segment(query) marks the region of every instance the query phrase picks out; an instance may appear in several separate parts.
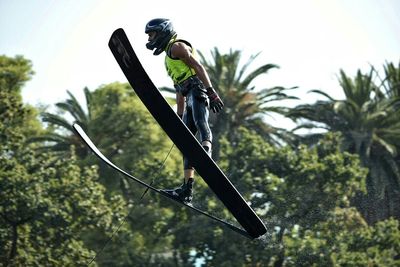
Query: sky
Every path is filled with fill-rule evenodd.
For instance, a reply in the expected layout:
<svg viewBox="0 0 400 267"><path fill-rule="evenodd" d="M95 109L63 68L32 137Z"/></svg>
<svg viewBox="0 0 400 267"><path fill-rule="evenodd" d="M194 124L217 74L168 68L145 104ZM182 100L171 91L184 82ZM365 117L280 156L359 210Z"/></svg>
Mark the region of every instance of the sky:
<svg viewBox="0 0 400 267"><path fill-rule="evenodd" d="M385 62L400 63L400 0L275 0L217 1L205 0L192 2L175 0L163 1L159 0L143 1L117 0L87 0L83 1L63 0L0 0L0 54L12 57L19 54L32 61L35 74L22 91L24 102L34 105L53 105L68 98L67 89L83 101L83 88L95 89L104 84L127 81L108 47L108 40L115 29L124 28L138 56L156 86L173 86L163 67L163 55L155 56L145 46L147 38L144 32L145 25L151 18L162 17L171 19L180 38L186 39L211 60L211 49L217 48L223 53L228 53L230 49L242 51L242 64L246 63L249 57L260 52L250 70L270 62L280 66L254 81L254 86L260 89L274 86L299 87L294 94L301 98L296 104L314 102L316 97L306 92L312 89L320 89L339 99L343 96L336 78L341 68L350 76L354 76L357 70L368 71L371 65L382 67Z"/></svg>

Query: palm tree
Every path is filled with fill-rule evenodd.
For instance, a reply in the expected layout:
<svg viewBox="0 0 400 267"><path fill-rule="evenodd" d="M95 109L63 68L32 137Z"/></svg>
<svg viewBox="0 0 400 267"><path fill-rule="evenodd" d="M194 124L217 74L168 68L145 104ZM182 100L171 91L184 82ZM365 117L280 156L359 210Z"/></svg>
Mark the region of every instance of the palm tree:
<svg viewBox="0 0 400 267"><path fill-rule="evenodd" d="M47 112L41 114L43 122L48 122L55 131L52 131L44 135L36 137L30 139L29 142L39 142L44 144L37 149L45 151L50 151L61 154L69 153L71 145L75 146L76 153L79 157L84 158L88 154L89 150L76 135L70 121L64 116ZM66 91L70 98L63 102L56 103L56 107L64 113L67 112L72 117L74 121L80 124L85 131L88 130L92 118L91 113L91 102L92 96L90 91L85 86L84 93L86 101L87 113L77 99L70 91Z"/></svg>
<svg viewBox="0 0 400 267"><path fill-rule="evenodd" d="M380 80L383 88L384 88L385 94L389 97L393 98L394 97L400 97L400 61L397 69L393 63L388 62L384 67L385 78Z"/></svg>
<svg viewBox="0 0 400 267"><path fill-rule="evenodd" d="M219 141L222 136L226 136L231 143L238 142L235 129L242 126L255 130L269 142L276 144L285 139L287 135L284 130L272 126L266 123L263 118L267 114L271 112L285 114L286 108L275 106L270 106L271 102L276 101L297 98L286 95L287 88L279 87L261 89L257 89L251 84L256 78L272 69L278 68L278 66L273 64L265 64L255 69L245 76L249 67L254 61L258 57L259 53L251 56L245 64L240 68L241 51L231 51L227 54L221 54L217 48L211 51L212 57L212 62L208 62L205 58L203 54L199 52L200 58L208 73L211 81L223 100L225 105L223 111L217 116L211 115L210 119L214 137L214 158L218 159L219 155Z"/></svg>
<svg viewBox="0 0 400 267"><path fill-rule="evenodd" d="M396 161L397 152L400 147L400 100L397 93L390 86L394 83L388 82L395 80L392 76L377 86L373 81L377 74L376 69L372 68L368 74L363 74L359 71L354 79L350 79L341 69L339 81L345 95L345 100L336 100L321 91L313 91L328 98L328 101L320 101L311 105L301 105L290 111L288 116L295 120L306 119L305 123L301 124L298 128L322 128L328 131L340 132L343 137L343 150L358 154L363 165L370 170L367 180L367 196L359 195L355 200L356 204L364 215L368 222L373 222L393 216L400 218L400 210L396 210L400 189L400 178L399 165ZM309 134L306 139L312 143L320 138L324 133Z"/></svg>

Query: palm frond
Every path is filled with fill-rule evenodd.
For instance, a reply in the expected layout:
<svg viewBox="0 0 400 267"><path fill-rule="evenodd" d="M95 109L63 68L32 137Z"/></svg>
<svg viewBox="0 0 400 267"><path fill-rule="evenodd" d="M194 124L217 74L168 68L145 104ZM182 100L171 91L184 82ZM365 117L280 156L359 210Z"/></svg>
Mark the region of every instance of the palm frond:
<svg viewBox="0 0 400 267"><path fill-rule="evenodd" d="M309 93L314 93L319 94L327 98L329 99L327 100L333 101L331 102L337 101L328 94L327 93L320 90L314 89L315 90L310 90Z"/></svg>
<svg viewBox="0 0 400 267"><path fill-rule="evenodd" d="M41 114L42 118L42 120L60 128L65 129L71 132L73 131L73 129L69 121L68 121L63 117L59 115L46 112L45 112Z"/></svg>
<svg viewBox="0 0 400 267"><path fill-rule="evenodd" d="M253 80L262 74L266 74L270 69L279 68L279 66L274 64L266 64L258 68L252 72L248 75L246 77L242 82L243 87L248 87Z"/></svg>

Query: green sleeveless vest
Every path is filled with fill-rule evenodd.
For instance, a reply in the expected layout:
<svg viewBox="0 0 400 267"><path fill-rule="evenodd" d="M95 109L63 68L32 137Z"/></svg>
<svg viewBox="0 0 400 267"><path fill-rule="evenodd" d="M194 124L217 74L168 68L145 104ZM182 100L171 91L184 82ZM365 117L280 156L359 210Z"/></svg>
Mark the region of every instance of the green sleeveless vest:
<svg viewBox="0 0 400 267"><path fill-rule="evenodd" d="M193 56L195 53L190 43L184 40L180 40L173 38L172 38L167 46L165 50L166 54L165 61L165 67L168 74L171 78L175 86L176 85L181 83L190 77L195 75L196 73L194 69L188 66L181 60L172 58L170 54L170 49L173 44L174 43L180 41L178 42L183 42L192 48L192 52Z"/></svg>

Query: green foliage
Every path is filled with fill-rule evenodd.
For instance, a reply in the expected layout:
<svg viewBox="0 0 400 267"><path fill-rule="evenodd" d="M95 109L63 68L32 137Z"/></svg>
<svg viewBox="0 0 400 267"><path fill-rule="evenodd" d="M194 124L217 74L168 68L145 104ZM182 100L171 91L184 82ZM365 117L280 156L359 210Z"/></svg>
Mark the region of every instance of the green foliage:
<svg viewBox="0 0 400 267"><path fill-rule="evenodd" d="M6 91L12 93L20 98L21 89L24 84L29 80L34 73L32 69L32 65L30 61L25 59L23 56L17 56L13 58L8 57L4 55L0 55L0 73L1 77L0 82L0 87L2 92Z"/></svg>
<svg viewBox="0 0 400 267"><path fill-rule="evenodd" d="M383 80L382 81L382 86L384 89L384 93L391 98L398 97L400 97L400 62L396 67L393 63L387 62L384 67L384 71L385 75Z"/></svg>
<svg viewBox="0 0 400 267"><path fill-rule="evenodd" d="M314 91L327 97L328 101L320 101L310 105L300 105L289 112L289 116L295 120L306 119L306 123L298 127L313 128L321 127L329 131L342 133L342 150L358 154L363 165L370 170L367 182L368 195L356 197L357 205L367 219L371 223L393 216L400 219L400 210L397 205L399 197L400 183L400 170L398 162L398 151L400 147L400 99L398 93L398 83L400 70L395 68L393 64L388 63L384 68L386 77L378 83L376 81L379 76L377 71L372 67L370 73L364 74L359 70L354 78L349 77L341 70L339 81L345 95L345 100L336 100L321 91ZM306 136L305 140L314 143L324 135L319 133Z"/></svg>
<svg viewBox="0 0 400 267"><path fill-rule="evenodd" d="M364 266L399 266L400 262L400 235L399 220L391 219L379 222L374 227L363 227L345 234L341 235L338 239L340 246L338 246L338 252L332 255L332 259L335 264L341 265Z"/></svg>
<svg viewBox="0 0 400 267"><path fill-rule="evenodd" d="M55 103L59 111L59 114L55 114L47 112L41 112L42 121L50 125L49 129L44 133L29 138L28 143L36 143L38 146L37 151L48 151L59 154L59 157L69 157L70 146L75 146L75 152L81 159L88 155L89 150L74 133L72 123L65 117L65 113L71 116L75 122L79 123L84 129L87 129L91 120L91 94L88 88L84 88L84 94L86 99L87 109L87 113L79 103L76 97L71 92L67 91L70 98L63 102Z"/></svg>
<svg viewBox="0 0 400 267"><path fill-rule="evenodd" d="M123 209L124 203L121 197L115 196L107 200L105 196L105 188L98 183L97 170L90 167L84 168L78 167L74 153L70 153L71 157L58 160L54 158L49 154L34 152L31 147L26 145L25 141L29 134L38 134L41 130L40 125L35 117L37 112L34 108L23 105L20 93L20 88L32 73L30 62L20 57L13 58L1 57L0 90L1 95L0 126L1 130L0 159L0 244L1 249L0 262L5 266L55 266L66 265L74 266L87 263L93 253L85 244L81 236L84 232L96 229L100 232L109 232L112 225L119 220L124 213Z"/></svg>
<svg viewBox="0 0 400 267"><path fill-rule="evenodd" d="M118 221L124 213L122 209L124 205L121 197L115 197L109 201L104 198L105 188L98 183L96 169L86 168L82 170L77 166L75 157L56 162L46 154L38 155L28 149L19 150L12 158L3 157L0 162L0 206L1 222L2 263L10 259L13 265L46 265L50 266L83 264L87 263L93 254L84 244L81 236L85 231L98 228L104 231L110 231L112 224Z"/></svg>
<svg viewBox="0 0 400 267"><path fill-rule="evenodd" d="M361 169L356 156L339 152L339 138L332 135L312 149L302 146L295 150L288 147L277 149L263 142L261 138L244 130L240 130L241 141L231 148L233 155L229 155L228 169L232 172L231 179L243 192L249 192L248 198L253 202L264 206L268 204L265 212L284 218L284 223L295 224L309 224L336 206L347 205L350 198L355 194L356 190L362 189L366 170Z"/></svg>
<svg viewBox="0 0 400 267"><path fill-rule="evenodd" d="M239 128L236 133L240 138L241 142L235 143L223 142L223 154L221 158L220 166L229 174L230 179L268 226L269 232L263 239L252 242L247 241L226 229L215 226L206 221L197 219L195 223L197 230L193 229L189 219L187 228L179 228L182 232L175 236L179 241L179 248L186 247L195 236L195 249L197 253L194 258L204 259L207 266L268 266L282 262L288 262L291 249L291 236L296 235L302 239L319 224L328 220L337 207L349 207L349 200L357 190L364 190L366 171L359 167L359 162L356 156L346 153L341 153L339 147L339 137L334 135L328 137L313 149L302 146L295 150L289 147L279 148L272 146L264 141L262 137L244 128ZM327 248L322 241L320 246ZM206 198L208 202L213 198ZM224 217L231 220L230 216ZM296 249L300 248L293 245Z"/></svg>
<svg viewBox="0 0 400 267"><path fill-rule="evenodd" d="M99 170L100 180L107 188L106 194L110 196L123 195L129 204L130 213L135 215L128 218L126 223L130 228L130 234L119 233L113 242L108 242L108 236L100 233L88 233L84 236L89 245L97 251L101 249L104 243L109 243L106 251L100 253L96 258L96 262L102 265L120 266L119 264L147 265L156 262L157 254L162 254L169 237L165 241L158 236L164 229L163 218L170 216L170 209L159 209L158 200L154 200L154 195L139 200L145 189L120 176L113 170L103 164L87 150L88 149L72 130L72 123L66 115L79 122L102 152L120 167L149 183L154 179L156 186L177 186L177 177L181 177L181 155L175 148L169 156L168 163L160 170L162 162L167 155L172 143L150 115L128 84L113 83L98 88L92 92L85 88L86 106L82 106L77 99L70 92L67 100L57 104L58 114L42 113L43 120L49 123L48 133L33 139L37 142L46 141L44 150L59 156L70 155L71 151L66 149L73 145L77 148L75 150L80 159L80 166L90 166L94 164L99 164ZM148 233L144 239L143 233Z"/></svg>
<svg viewBox="0 0 400 267"><path fill-rule="evenodd" d="M241 55L241 51L231 51L227 54L222 54L216 47L212 52L212 62L207 61L202 53L199 52L201 60L207 71L214 86L224 102L224 109L215 117L212 113L210 117L214 140L213 158L219 159L219 142L221 138L225 136L231 142L237 141L235 128L240 127L246 127L256 131L270 143L278 144L282 140L289 140L289 135L286 131L274 127L266 123L262 118L263 115L268 114L272 112L281 114L286 112L286 108L282 106L275 106L273 102L291 99L295 99L295 97L288 95L287 91L294 88L286 88L279 86L270 88L256 89L252 84L256 79L274 69L279 67L274 64L265 64L249 72L248 70L251 66L259 54L251 56L243 66L240 66Z"/></svg>
<svg viewBox="0 0 400 267"><path fill-rule="evenodd" d="M338 208L329 215L326 221L317 224L303 235L300 235L296 232L286 238L287 249L286 260L287 266L398 266L399 262L400 248L400 238L399 221L391 219L377 223L375 226L368 226L357 211L354 209L342 209Z"/></svg>
<svg viewBox="0 0 400 267"><path fill-rule="evenodd" d="M127 84L114 83L102 86L91 92L85 88L86 106L82 106L71 93L66 101L57 103L58 113L43 115L50 126L44 130L36 119L37 109L23 105L18 89L32 75L30 62L19 58L11 59L4 57L0 60L7 76L1 76L0 121L1 132L0 179L0 262L7 266L74 266L87 265L96 254L93 265L106 266L194 266L197 261L204 266L398 266L400 255L399 221L392 219L369 226L351 202L356 194L364 194L368 187L367 170L359 166L365 159L341 150L346 135L327 134L312 146L285 147L271 145L259 129L245 123L243 127L230 127L232 136L220 134L221 156L218 163L266 224L269 234L258 240L250 241L233 232L164 199L150 192L142 199L143 188L119 176L112 170L102 164L92 155L71 130L69 117L79 121L103 153L118 165L149 183L154 179L156 187L174 187L181 181L181 156L178 150L174 149L163 167L159 169L172 144ZM229 63L221 69L216 68L216 75L223 74L226 85L243 85L243 94L232 94L232 101L238 101L242 110L251 113L255 95L247 91L250 81L273 66L266 65L243 79L244 71L249 63L241 71L235 72L240 54L234 53L230 56L217 56L220 61L216 67ZM200 178L195 181L195 205L223 219L234 222L233 218ZM63 141L65 146L55 154L50 145L45 153L37 153L36 146L27 146L24 140L42 135L46 131L47 136L57 136L62 139L46 139L53 145ZM333 115L336 125L347 126L340 119L352 108L351 104L336 105L336 111L328 102L318 106L318 117ZM397 69L389 66L390 79L381 82L387 87L397 84ZM352 95L365 96L364 88L359 87ZM273 99L287 96L272 90ZM364 84L369 79L362 77L356 83ZM364 110L370 111L379 105L372 104ZM388 140L389 132L378 132ZM386 94L377 94L377 98L385 98ZM249 116L245 121L250 122L255 117ZM2 90L14 86L17 90Z"/></svg>
<svg viewBox="0 0 400 267"><path fill-rule="evenodd" d="M151 116L142 103L134 93L129 84L121 84L115 83L98 88L93 92L92 119L89 129L89 133L93 138L96 144L103 149L104 154L110 157L122 167L132 172L141 176L150 174L147 170L156 168L167 154L172 144L168 137L162 130ZM171 169L167 166L167 171L176 171L175 166ZM180 155L174 151L173 158Z"/></svg>
<svg viewBox="0 0 400 267"><path fill-rule="evenodd" d="M6 151L15 147L23 137L26 134L31 134L37 132L40 128L37 120L34 119L37 114L35 110L28 106L23 106L22 99L20 94L22 86L30 79L33 72L31 69L31 62L25 59L21 56L16 56L15 58L11 58L4 56L0 56L0 138L1 151Z"/></svg>
<svg viewBox="0 0 400 267"><path fill-rule="evenodd" d="M89 157L90 152L86 145L81 141L72 128L73 121L78 122L104 154L123 168L140 176L152 174L148 170L160 165L161 159L160 154L166 155L172 144L164 133L147 111L128 84L113 83L101 87L91 92L85 87L84 91L86 100L86 106L81 105L78 100L73 94L69 93L69 97L66 101L57 103L58 114L43 112L42 119L50 125L48 133L31 139L36 142L44 142L46 151L56 152L62 156L68 155L70 146L74 145L76 149L76 154L83 160L83 164L91 164L99 162ZM171 164L166 167L166 172L175 172L178 166ZM111 176L110 172L100 166L101 177ZM176 159L180 154L173 150L172 157ZM115 184L118 179L109 179L109 185Z"/></svg>

